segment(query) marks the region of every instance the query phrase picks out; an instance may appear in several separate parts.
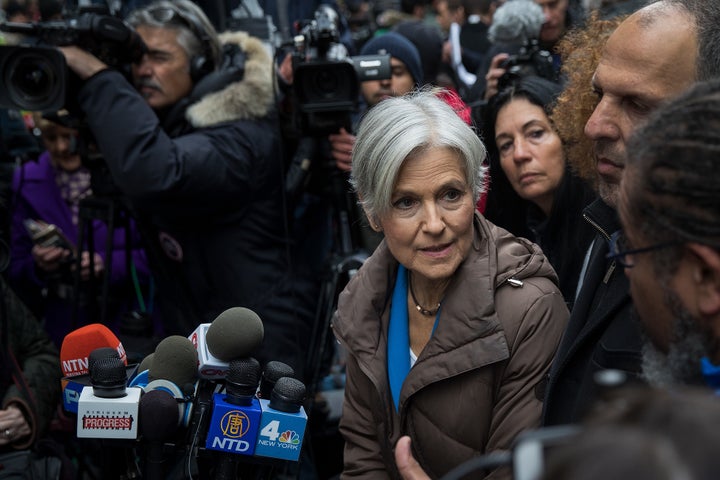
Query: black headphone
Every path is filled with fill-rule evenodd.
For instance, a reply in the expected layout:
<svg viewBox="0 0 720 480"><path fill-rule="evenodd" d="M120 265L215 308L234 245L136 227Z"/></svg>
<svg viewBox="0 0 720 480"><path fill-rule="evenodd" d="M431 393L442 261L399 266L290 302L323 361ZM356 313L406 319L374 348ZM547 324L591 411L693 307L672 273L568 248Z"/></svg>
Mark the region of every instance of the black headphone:
<svg viewBox="0 0 720 480"><path fill-rule="evenodd" d="M202 54L193 56L190 60L190 73L193 83L197 83L200 79L215 69L215 65L213 43L212 39L195 13L187 9L183 8L180 4L167 2L169 5L162 5L148 8L148 11L156 20L169 23L173 20L188 28L200 42L202 47ZM161 10L167 12L171 12L172 16L157 16Z"/></svg>

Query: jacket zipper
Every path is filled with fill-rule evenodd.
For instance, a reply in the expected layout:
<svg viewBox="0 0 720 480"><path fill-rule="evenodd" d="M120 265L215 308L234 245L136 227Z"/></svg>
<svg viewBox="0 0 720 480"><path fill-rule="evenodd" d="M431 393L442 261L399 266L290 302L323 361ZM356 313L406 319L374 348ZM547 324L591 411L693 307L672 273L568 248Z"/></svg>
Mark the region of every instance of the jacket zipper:
<svg viewBox="0 0 720 480"><path fill-rule="evenodd" d="M609 242L610 240L610 235L598 224L593 220L585 213L583 213L583 218L589 223ZM603 284L607 284L609 281L616 267L616 262L614 259L607 270L605 275L603 279Z"/></svg>

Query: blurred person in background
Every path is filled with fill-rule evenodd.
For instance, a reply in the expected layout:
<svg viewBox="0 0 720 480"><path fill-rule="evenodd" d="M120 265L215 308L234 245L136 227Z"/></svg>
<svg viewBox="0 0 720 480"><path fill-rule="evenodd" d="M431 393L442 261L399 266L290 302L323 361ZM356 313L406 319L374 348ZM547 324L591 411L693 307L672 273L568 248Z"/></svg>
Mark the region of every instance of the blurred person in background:
<svg viewBox="0 0 720 480"><path fill-rule="evenodd" d="M121 313L138 308L146 299L151 303L150 278L146 257L133 224L129 223L131 245L126 244L126 227L119 226L113 231L111 257L107 258L108 227L106 223L98 219L88 221L85 242L91 234L95 250L90 252L85 245L79 246L81 201L92 195L91 172L83 163L78 148L81 141L75 120L66 110L45 118L36 114L36 122L45 149L36 162L27 162L15 171L13 182L11 261L9 271L10 282L25 303L31 306L35 315L43 321L46 329L59 348L65 335L79 326L100 321L100 308L107 308L106 320L114 331L118 332ZM24 223L29 221L57 227L66 242L47 245L37 241ZM110 263L109 294L107 298L88 298L92 295L99 297L100 286L106 271ZM75 255L81 255L80 291L75 291ZM77 318L73 318L75 301L80 308ZM93 257L93 272L90 263L90 253ZM130 272L126 256L130 255Z"/></svg>

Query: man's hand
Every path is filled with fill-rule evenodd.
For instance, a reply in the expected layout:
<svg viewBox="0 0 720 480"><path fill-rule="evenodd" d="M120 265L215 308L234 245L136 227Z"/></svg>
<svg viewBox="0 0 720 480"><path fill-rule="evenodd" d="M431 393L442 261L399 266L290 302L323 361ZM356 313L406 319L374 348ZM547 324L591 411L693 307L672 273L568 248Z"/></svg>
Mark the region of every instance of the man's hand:
<svg viewBox="0 0 720 480"><path fill-rule="evenodd" d="M291 53L287 53L277 70L278 74L282 80L284 82L288 85L293 85L293 76L292 55Z"/></svg>
<svg viewBox="0 0 720 480"><path fill-rule="evenodd" d="M74 72L83 80L91 77L100 71L108 68L108 66L96 57L88 52L75 46L57 47L64 54L68 67Z"/></svg>
<svg viewBox="0 0 720 480"><path fill-rule="evenodd" d="M486 80L486 85L484 99L488 100L498 93L498 81L506 71L506 69L499 66L510 57L508 53L501 53L494 56L491 62L491 64L485 78Z"/></svg>
<svg viewBox="0 0 720 480"><path fill-rule="evenodd" d="M429 480L429 477L414 458L411 451L411 440L409 436L403 436L398 441L395 448L395 457L396 465L401 475L404 480Z"/></svg>
<svg viewBox="0 0 720 480"><path fill-rule="evenodd" d="M19 408L13 405L9 405L6 409L0 410L0 446L4 446L30 434L31 430L29 425Z"/></svg>
<svg viewBox="0 0 720 480"><path fill-rule="evenodd" d="M349 133L343 128L341 128L339 134L329 134L329 141L331 145L331 152L334 159L335 159L337 168L343 171L349 172L351 170L352 162L352 151L356 138L355 136Z"/></svg>

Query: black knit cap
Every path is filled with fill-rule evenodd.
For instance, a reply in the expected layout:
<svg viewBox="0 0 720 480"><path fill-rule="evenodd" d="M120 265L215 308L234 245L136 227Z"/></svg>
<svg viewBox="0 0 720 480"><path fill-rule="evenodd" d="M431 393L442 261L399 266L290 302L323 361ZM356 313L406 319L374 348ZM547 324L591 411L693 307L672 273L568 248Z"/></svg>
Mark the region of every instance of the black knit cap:
<svg viewBox="0 0 720 480"><path fill-rule="evenodd" d="M387 53L403 62L415 81L416 86L422 84L423 78L423 71L420 56L415 46L411 41L399 34L394 32L389 32L373 38L364 45L360 53L362 55L373 55Z"/></svg>

